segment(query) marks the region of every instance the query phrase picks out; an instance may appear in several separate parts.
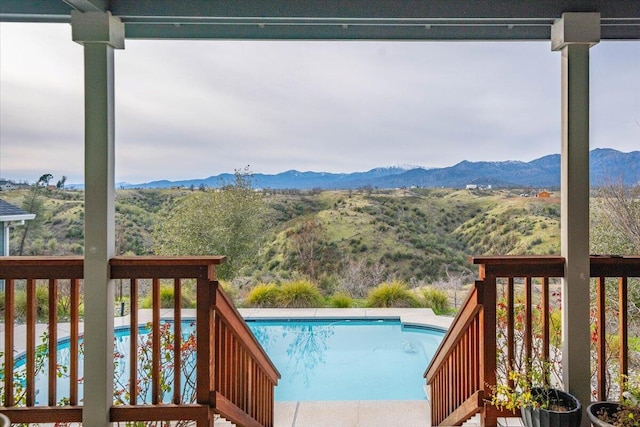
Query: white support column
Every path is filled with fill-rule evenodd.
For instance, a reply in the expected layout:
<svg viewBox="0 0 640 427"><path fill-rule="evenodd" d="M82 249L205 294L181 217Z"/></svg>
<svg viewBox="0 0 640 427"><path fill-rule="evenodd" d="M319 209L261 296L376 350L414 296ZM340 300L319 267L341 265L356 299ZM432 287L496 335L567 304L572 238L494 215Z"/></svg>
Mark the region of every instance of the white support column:
<svg viewBox="0 0 640 427"><path fill-rule="evenodd" d="M82 12L72 11L72 39L84 46L85 112L85 252L84 277L85 294L84 301L84 376L83 427L109 426L109 411L113 401L113 332L114 310L113 282L110 278L109 261L115 254L115 240L114 117L114 48L124 48L124 24L108 12Z"/></svg>
<svg viewBox="0 0 640 427"><path fill-rule="evenodd" d="M600 13L564 13L561 19L557 20L552 27L552 49L562 53L562 137L561 160L561 251L566 260L565 275L563 281L562 306L563 376L565 388L579 399L583 406L582 426L588 426L589 422L584 411L591 399L590 340L589 309L590 264L589 259L589 48L600 41Z"/></svg>

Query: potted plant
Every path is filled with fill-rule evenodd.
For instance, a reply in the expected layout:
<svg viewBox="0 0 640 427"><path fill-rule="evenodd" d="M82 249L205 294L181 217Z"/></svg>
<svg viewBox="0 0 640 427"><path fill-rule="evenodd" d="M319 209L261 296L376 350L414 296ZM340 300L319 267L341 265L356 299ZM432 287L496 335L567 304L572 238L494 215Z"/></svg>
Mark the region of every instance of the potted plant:
<svg viewBox="0 0 640 427"><path fill-rule="evenodd" d="M587 409L587 414L593 426L598 427L640 427L640 383L635 384L625 381L625 387L626 391L622 394L622 401L618 402L603 401L591 403Z"/></svg>
<svg viewBox="0 0 640 427"><path fill-rule="evenodd" d="M539 372L530 372L526 374L509 371L509 384L500 384L494 387L490 402L493 406L513 411L520 410L523 423L528 427L579 427L581 420L581 404L573 395L556 388L551 387L547 380L539 381L544 376Z"/></svg>

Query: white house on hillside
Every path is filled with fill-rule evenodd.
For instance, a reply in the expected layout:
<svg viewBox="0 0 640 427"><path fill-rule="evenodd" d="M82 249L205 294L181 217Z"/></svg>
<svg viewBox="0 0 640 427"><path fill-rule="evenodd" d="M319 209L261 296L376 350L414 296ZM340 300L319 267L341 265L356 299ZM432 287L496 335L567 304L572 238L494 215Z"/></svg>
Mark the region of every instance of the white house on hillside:
<svg viewBox="0 0 640 427"><path fill-rule="evenodd" d="M1 199L0 200L0 239L3 243L0 249L0 256L9 256L10 227L18 224L23 225L26 220L33 220L36 215L28 212Z"/></svg>

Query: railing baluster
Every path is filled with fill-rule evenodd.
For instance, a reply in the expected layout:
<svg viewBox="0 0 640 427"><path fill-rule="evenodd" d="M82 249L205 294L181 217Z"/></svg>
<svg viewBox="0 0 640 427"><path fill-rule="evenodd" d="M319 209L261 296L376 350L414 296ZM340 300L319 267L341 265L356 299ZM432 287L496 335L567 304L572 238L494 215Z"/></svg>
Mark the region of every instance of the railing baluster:
<svg viewBox="0 0 640 427"><path fill-rule="evenodd" d="M606 298L606 281L604 277L598 277L596 283L597 305L596 309L597 321L597 332L598 336L597 341L597 379L598 383L596 393L597 391L598 400L606 400L606 319L606 306L605 302Z"/></svg>
<svg viewBox="0 0 640 427"><path fill-rule="evenodd" d="M221 319L217 315L215 322L216 327L215 331L216 341L215 352L216 362L214 366L215 372L215 389L221 391L223 390L224 379L223 377L222 360L224 336L223 327Z"/></svg>
<svg viewBox="0 0 640 427"><path fill-rule="evenodd" d="M474 373L475 371L474 380L474 389L477 390L480 388L480 380L479 382L480 374L480 356L479 352L480 344L480 325L479 321L476 317L473 321L474 329L474 343L473 347L474 355Z"/></svg>
<svg viewBox="0 0 640 427"><path fill-rule="evenodd" d="M137 356L138 334L138 287L139 283L137 278L131 278L129 283L130 283L130 339L129 345L130 349L129 360L130 387L129 392L130 394L129 405L137 405L138 396Z"/></svg>
<svg viewBox="0 0 640 427"><path fill-rule="evenodd" d="M620 349L619 356L620 373L623 380L626 383L626 379L629 373L628 366L628 324L628 281L627 277L620 277L618 290L619 296L619 314L618 318L619 336L619 345ZM623 384L620 391L620 400L622 400L622 394L625 389L626 384Z"/></svg>
<svg viewBox="0 0 640 427"><path fill-rule="evenodd" d="M36 283L35 279L27 279L27 296L26 337L26 406L34 406L35 402L35 368L36 346L36 333L35 329L36 319L36 308L37 304L36 297Z"/></svg>
<svg viewBox="0 0 640 427"><path fill-rule="evenodd" d="M224 351L225 349L224 357L223 368L225 372L225 396L231 396L231 392L233 384L232 357L232 337L231 332L225 322L225 338Z"/></svg>
<svg viewBox="0 0 640 427"><path fill-rule="evenodd" d="M463 346L462 357L461 364L462 362L462 371L461 373L463 381L462 382L462 396L468 396L470 392L469 382L471 374L469 359L470 361L469 342L470 335L468 330L464 337L462 342Z"/></svg>
<svg viewBox="0 0 640 427"><path fill-rule="evenodd" d="M15 279L9 279L6 281L5 294L5 307L4 311L5 323L5 335L4 339L5 343L4 354L5 373L4 380L4 387L5 391L4 402L4 407L11 407L15 405L14 396L14 389L13 385L14 371L14 340L15 320L14 312L15 300Z"/></svg>
<svg viewBox="0 0 640 427"><path fill-rule="evenodd" d="M181 403L181 374L182 370L181 349L182 327L181 323L182 319L181 315L182 311L181 283L180 279L174 279L174 310L173 314L174 318L174 335L173 350L174 372L173 385L174 383L172 402L177 405Z"/></svg>
<svg viewBox="0 0 640 427"><path fill-rule="evenodd" d="M532 345L533 332L532 323L532 282L531 277L526 277L524 284L524 295L525 319L524 330L526 331L524 337L525 361L525 367L526 377L528 378L532 367L531 366L533 360Z"/></svg>
<svg viewBox="0 0 640 427"><path fill-rule="evenodd" d="M542 280L541 295L541 316L542 338L542 359L546 361L549 360L550 352L550 320L549 283L549 278L545 276ZM550 384L550 373L547 368L545 375L544 379L546 385Z"/></svg>
<svg viewBox="0 0 640 427"><path fill-rule="evenodd" d="M220 324L221 328L221 334L220 357L217 362L219 366L220 370L221 381L220 392L225 395L228 395L228 371L226 368L227 356L226 358L227 348L227 335L228 333L225 322L222 319Z"/></svg>
<svg viewBox="0 0 640 427"><path fill-rule="evenodd" d="M455 379L459 374L458 363L459 357L460 359L459 352L460 348L461 347L457 346L453 353L452 362L452 375ZM459 396L459 382L453 380L451 390L452 388L452 397L453 405L457 407L460 403Z"/></svg>
<svg viewBox="0 0 640 427"><path fill-rule="evenodd" d="M69 377L70 387L70 394L69 399L72 406L78 405L78 386L79 364L78 357L74 356L79 354L79 304L80 298L79 293L79 279L73 278L70 282L70 336L70 373Z"/></svg>
<svg viewBox="0 0 640 427"><path fill-rule="evenodd" d="M514 278L509 276L507 286L506 302L507 318L507 367L508 371L505 373L508 379L508 385L513 388L514 382L509 376L509 372L515 369L514 363L515 359L515 317L514 310L515 310L514 297L515 291Z"/></svg>
<svg viewBox="0 0 640 427"><path fill-rule="evenodd" d="M238 388L238 376L239 372L237 368L238 359L237 358L237 342L234 335L232 337L233 339L231 344L230 368L232 373L231 378L231 383L232 387L230 391L230 397L232 401L237 402L238 396L237 390Z"/></svg>
<svg viewBox="0 0 640 427"><path fill-rule="evenodd" d="M153 278L152 283L152 328L151 332L152 336L152 369L151 374L152 396L152 404L156 405L161 402L160 395L160 343L161 339L160 334L160 324L161 320L160 315L160 282L159 278Z"/></svg>
<svg viewBox="0 0 640 427"><path fill-rule="evenodd" d="M56 406L57 391L56 389L57 377L57 345L58 339L57 326L58 286L57 279L49 279L48 294L49 315L48 320L49 329L48 356L48 406Z"/></svg>

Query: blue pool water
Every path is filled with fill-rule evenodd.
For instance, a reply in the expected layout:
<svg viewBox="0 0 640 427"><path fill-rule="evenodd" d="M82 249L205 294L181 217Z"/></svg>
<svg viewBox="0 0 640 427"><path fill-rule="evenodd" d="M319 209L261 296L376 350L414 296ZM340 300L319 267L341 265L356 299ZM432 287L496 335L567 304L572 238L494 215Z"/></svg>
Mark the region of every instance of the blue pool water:
<svg viewBox="0 0 640 427"><path fill-rule="evenodd" d="M249 326L272 360L282 376L275 392L276 401L331 400L404 400L425 399L423 374L444 335L443 331L431 328L403 326L399 321L380 320L374 321L350 320L332 321L279 320L275 321L248 321Z"/></svg>
<svg viewBox="0 0 640 427"><path fill-rule="evenodd" d="M275 391L275 400L280 401L332 400L408 400L425 399L423 374L444 335L442 330L425 327L403 326L398 320L249 320L248 325L278 369L282 376ZM128 384L128 372L129 328L117 328L114 348L116 367L116 386ZM36 375L37 405L44 405L47 401L47 379L44 370ZM57 359L59 365L69 366L69 339L59 341ZM64 375L57 380L58 398L68 396L68 377ZM193 320L183 322L182 331L185 338L195 329ZM193 372L196 357L192 356L183 362L187 372ZM24 370L24 354L16 358L16 371ZM149 331L146 327L139 327L140 341L147 339ZM188 402L193 394L193 387L187 387L183 394ZM150 399L146 389L139 397L139 404ZM165 394L164 400L168 403L171 398L171 387ZM83 364L81 359L79 377L83 377ZM82 383L78 393L82 399ZM183 374L183 386L187 379Z"/></svg>

